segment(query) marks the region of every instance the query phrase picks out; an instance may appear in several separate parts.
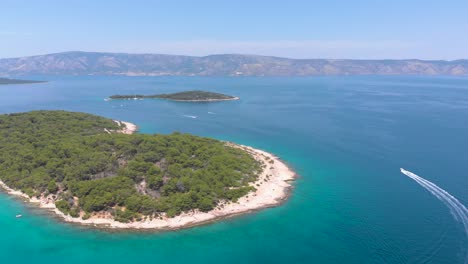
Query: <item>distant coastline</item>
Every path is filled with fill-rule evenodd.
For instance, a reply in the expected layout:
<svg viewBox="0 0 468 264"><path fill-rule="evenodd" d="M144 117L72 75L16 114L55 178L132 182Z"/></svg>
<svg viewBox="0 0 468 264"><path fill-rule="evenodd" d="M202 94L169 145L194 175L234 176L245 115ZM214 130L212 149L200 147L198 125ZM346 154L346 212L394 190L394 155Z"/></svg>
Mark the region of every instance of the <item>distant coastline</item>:
<svg viewBox="0 0 468 264"><path fill-rule="evenodd" d="M0 59L0 75L9 76L56 75L84 75L137 76L231 76L235 77L252 76L337 76L360 75L435 75L468 76L468 60L464 59L448 61L442 60L396 59L369 60L363 59L298 59L253 55L231 54L218 54L200 57L192 56L152 54L139 54L92 52L81 52L77 51L16 58Z"/></svg>
<svg viewBox="0 0 468 264"><path fill-rule="evenodd" d="M20 84L27 84L40 83L44 83L48 81L27 80L17 79L1 78L0 79L0 85Z"/></svg>

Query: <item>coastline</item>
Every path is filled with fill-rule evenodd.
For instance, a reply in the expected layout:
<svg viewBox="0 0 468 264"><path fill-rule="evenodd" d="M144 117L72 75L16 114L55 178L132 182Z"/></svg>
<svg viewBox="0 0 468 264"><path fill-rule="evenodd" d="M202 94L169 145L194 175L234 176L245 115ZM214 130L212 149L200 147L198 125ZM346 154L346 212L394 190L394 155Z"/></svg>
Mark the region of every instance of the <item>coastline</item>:
<svg viewBox="0 0 468 264"><path fill-rule="evenodd" d="M36 204L41 208L48 209L60 218L66 222L78 224L93 227L108 229L120 229L175 230L204 224L218 220L255 211L266 208L278 206L289 197L292 186L291 182L295 179L296 173L277 157L270 153L247 146L226 142L227 146L243 149L264 165L264 169L258 177L257 181L249 184L257 189L242 197L236 202L221 203L214 209L207 212L203 212L196 210L186 212L172 218L165 217L155 218L147 216L142 220L126 223L119 222L112 219L111 213L98 213L85 220L81 218L74 218L69 215L66 215L57 209L53 195L29 198L25 193L12 189L0 180L0 186L9 194L21 197L30 202ZM116 121L126 124L127 128L119 133L132 134L137 130L137 126L128 122Z"/></svg>
<svg viewBox="0 0 468 264"><path fill-rule="evenodd" d="M26 80L16 79L4 78L0 78L0 85L14 85L29 84L46 83L49 81L44 81Z"/></svg>
<svg viewBox="0 0 468 264"><path fill-rule="evenodd" d="M135 133L138 129L138 127L134 124L129 122L114 120L118 125L124 124L125 126L125 128L119 131L117 131L117 133L130 134L131 134Z"/></svg>

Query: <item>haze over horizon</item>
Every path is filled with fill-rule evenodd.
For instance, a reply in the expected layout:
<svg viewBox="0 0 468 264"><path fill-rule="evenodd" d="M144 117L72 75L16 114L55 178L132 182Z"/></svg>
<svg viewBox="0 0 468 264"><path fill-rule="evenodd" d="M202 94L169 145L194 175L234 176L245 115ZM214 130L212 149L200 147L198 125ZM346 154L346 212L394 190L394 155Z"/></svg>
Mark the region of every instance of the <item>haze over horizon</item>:
<svg viewBox="0 0 468 264"><path fill-rule="evenodd" d="M468 60L467 58L451 59L432 59L410 58L374 58L376 59L368 58L338 58L316 57L310 57L298 58L285 56L269 55L250 53L216 53L199 55L183 54L162 53L156 52L135 52L103 51L95 51L91 50L87 51L83 50L68 50L66 51L61 51L48 53L28 55L24 56L4 57L0 57L0 60L9 59L16 59L34 57L47 56L51 55L72 54L76 54L80 53L87 54L117 54L140 55L151 55L184 56L188 57L201 58L213 56L227 56L231 55L238 56L249 56L268 57L284 59L299 60L312 60L349 61L360 61L358 60L367 61L409 61L413 60L428 61L445 61L449 62L456 61L463 61Z"/></svg>
<svg viewBox="0 0 468 264"><path fill-rule="evenodd" d="M71 51L142 53L202 56L214 54L250 54L304 59L309 58L342 59L401 59L452 60L468 58L468 36L462 33L468 31L465 15L468 10L468 3L464 1L438 2L414 1L410 3L400 0L390 2L363 0L350 2L332 1L325 3L313 3L303 0L281 3L266 1L257 1L253 3L243 0L230 3L207 1L169 3L160 1L135 1L130 7L126 1L101 2L97 3L89 0L69 2L53 0L46 5L40 2L32 1L21 2L7 0L2 2L2 15L0 19L0 58L11 58Z"/></svg>

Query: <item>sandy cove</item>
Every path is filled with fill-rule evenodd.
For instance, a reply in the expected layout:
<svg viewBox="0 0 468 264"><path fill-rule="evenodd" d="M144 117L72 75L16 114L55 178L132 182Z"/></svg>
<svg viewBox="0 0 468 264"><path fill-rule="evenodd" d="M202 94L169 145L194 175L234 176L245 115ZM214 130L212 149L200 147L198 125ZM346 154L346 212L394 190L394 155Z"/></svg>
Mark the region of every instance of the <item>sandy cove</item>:
<svg viewBox="0 0 468 264"><path fill-rule="evenodd" d="M30 198L25 194L20 191L14 190L10 188L0 180L0 186L4 188L9 194L21 197L32 203L38 204L40 208L46 208L52 211L61 218L67 222L102 228L129 229L141 229L172 230L190 227L237 215L244 214L264 208L272 207L280 205L289 195L292 186L291 182L295 179L296 175L286 164L277 157L267 152L250 147L236 144L230 142L226 142L227 146L238 148L245 150L264 165L264 169L256 181L249 185L256 187L256 191L248 193L246 196L242 197L236 202L221 203L214 209L208 212L202 212L195 210L181 214L172 218L164 217L147 217L143 220L127 223L123 223L113 220L109 213L98 213L85 220L65 215L56 208L53 195L45 196ZM127 127L120 133L130 134L136 131L137 126L131 123L123 122Z"/></svg>
<svg viewBox="0 0 468 264"><path fill-rule="evenodd" d="M132 134L136 132L138 127L135 124L128 122L113 120L119 125L120 125L124 124L125 126L126 127L119 131L116 132L120 133L127 134Z"/></svg>

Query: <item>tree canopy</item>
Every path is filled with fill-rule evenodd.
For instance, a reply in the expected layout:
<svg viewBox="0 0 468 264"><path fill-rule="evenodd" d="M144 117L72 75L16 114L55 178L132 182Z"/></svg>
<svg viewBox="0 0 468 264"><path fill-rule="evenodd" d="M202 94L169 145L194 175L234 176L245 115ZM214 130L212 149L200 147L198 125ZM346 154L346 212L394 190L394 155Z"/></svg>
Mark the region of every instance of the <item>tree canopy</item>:
<svg viewBox="0 0 468 264"><path fill-rule="evenodd" d="M164 99L180 101L206 101L227 100L231 100L236 99L236 97L219 93L203 91L193 90L195 91L187 91L168 94L144 95L140 95L136 94L132 95L113 95L108 98L113 99L143 99L147 98L154 99Z"/></svg>
<svg viewBox="0 0 468 264"><path fill-rule="evenodd" d="M54 195L57 208L67 214L76 217L84 214L86 218L93 213L105 211L112 213L116 220L125 222L135 220L145 215L156 216L162 213L172 216L194 209L210 211L222 200L235 201L253 189L248 183L255 181L261 168L258 162L243 150L227 146L224 142L213 139L178 133L167 135L153 134L139 134L127 135L108 131L116 131L123 128L112 120L90 114L59 111L35 111L26 113L0 115L0 179L12 188L21 190L30 196Z"/></svg>

